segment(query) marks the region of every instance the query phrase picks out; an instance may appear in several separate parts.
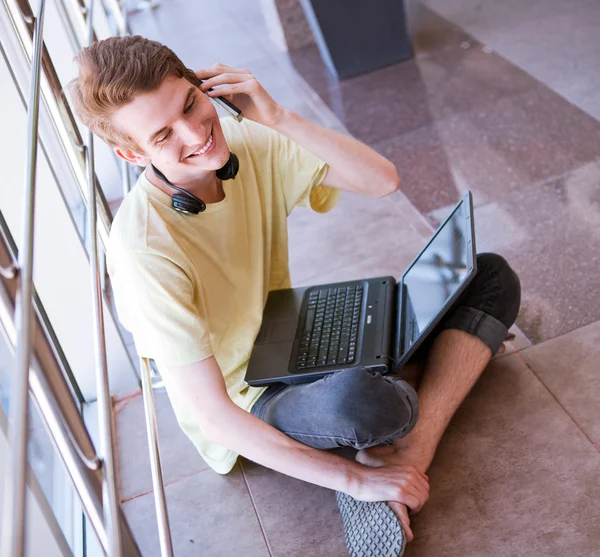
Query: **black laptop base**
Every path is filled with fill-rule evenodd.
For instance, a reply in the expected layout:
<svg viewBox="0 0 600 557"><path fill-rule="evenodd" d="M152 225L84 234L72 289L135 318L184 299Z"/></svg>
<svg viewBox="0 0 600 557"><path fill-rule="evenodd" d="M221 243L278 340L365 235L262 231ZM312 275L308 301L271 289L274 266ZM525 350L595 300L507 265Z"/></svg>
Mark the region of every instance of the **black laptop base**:
<svg viewBox="0 0 600 557"><path fill-rule="evenodd" d="M247 371L246 380L250 386L261 386L271 384L275 381L291 384L311 382L335 372L359 366L367 366L382 373L388 372L394 365L392 354L396 281L393 277L379 277L363 280L334 283L301 289L289 289L270 292L265 307L265 317L255 344L252 358ZM320 331L320 341L324 340L329 343L328 352L324 354L322 345L307 343L307 322L311 323L313 317L326 317L327 303L319 302L319 295L323 292L328 293L320 299L327 299L330 292L335 298L335 306L331 307L333 322L331 330ZM345 291L344 310L346 306L347 288L355 295L351 302L352 316L347 336L348 344L344 345L344 330L340 327L336 345L335 317L339 315L338 294ZM287 370L283 371L276 361L281 362L287 351ZM348 355L352 353L350 340L353 333L356 340L352 360ZM285 335L290 323L294 324L295 330L293 335ZM356 291L361 292L360 305L356 304ZM356 324L356 330L351 329ZM278 335L276 341L273 335Z"/></svg>

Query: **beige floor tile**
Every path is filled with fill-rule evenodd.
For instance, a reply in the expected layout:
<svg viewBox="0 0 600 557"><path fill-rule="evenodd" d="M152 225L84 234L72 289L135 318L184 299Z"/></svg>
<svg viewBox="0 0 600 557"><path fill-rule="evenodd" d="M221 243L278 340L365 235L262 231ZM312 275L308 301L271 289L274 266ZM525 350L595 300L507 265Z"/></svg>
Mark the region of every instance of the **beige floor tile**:
<svg viewBox="0 0 600 557"><path fill-rule="evenodd" d="M335 208L327 215L319 215L300 209L293 212L289 224L290 266L294 285L307 284L317 278L325 277L334 280L343 280L388 274L399 276L425 244L428 236L421 217L407 207L405 211L400 212L397 205L387 198L375 199L344 193Z"/></svg>
<svg viewBox="0 0 600 557"><path fill-rule="evenodd" d="M220 476L209 469L166 487L166 494L174 552L177 557L230 557L238 555L246 557L269 557L268 551L242 475L238 466L228 476ZM123 504L123 508L135 538L144 557L157 557L161 556L156 523L153 495L148 494Z"/></svg>
<svg viewBox="0 0 600 557"><path fill-rule="evenodd" d="M145 425L143 401L141 394L128 401L117 403L116 426L117 436L120 492L121 499L126 499L152 490L152 483L147 436ZM156 411L164 482L168 483L206 469L207 465L179 426L167 395L164 391L155 393Z"/></svg>
<svg viewBox="0 0 600 557"><path fill-rule="evenodd" d="M522 352L523 358L578 424L595 443L600 447L600 364L600 321L530 348Z"/></svg>
<svg viewBox="0 0 600 557"><path fill-rule="evenodd" d="M596 502L600 496L600 454L516 354L492 363L453 419L443 439L429 474L432 490L430 499L423 511L413 518L415 541L407 548L406 557L507 555L532 557L579 556L597 548L600 543L600 510Z"/></svg>
<svg viewBox="0 0 600 557"><path fill-rule="evenodd" d="M343 536L342 523L333 491L300 481L272 471L248 461L244 460L242 465L262 523L274 557L306 557L311 556L334 557L347 557L348 553Z"/></svg>

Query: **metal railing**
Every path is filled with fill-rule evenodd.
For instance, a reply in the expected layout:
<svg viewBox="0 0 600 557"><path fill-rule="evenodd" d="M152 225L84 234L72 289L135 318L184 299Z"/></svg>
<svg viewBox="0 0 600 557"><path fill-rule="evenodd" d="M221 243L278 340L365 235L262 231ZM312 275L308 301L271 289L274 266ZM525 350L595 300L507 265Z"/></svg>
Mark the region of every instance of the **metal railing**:
<svg viewBox="0 0 600 557"><path fill-rule="evenodd" d="M0 295L0 320L16 346L17 366L10 401L10 440L12 448L12 460L7 480L3 540L8 541L2 557L21 557L24 553L25 527L25 500L28 391L36 403L56 449L64 463L84 509L107 555L140 555L124 519L118 501L112 436L113 432L103 323L102 260L98 261L98 234L105 248L111 221L108 205L97 183L94 166L94 139L90 132L84 144L43 41L44 0L40 0L38 13L35 17L27 0L3 0L18 38L31 60L31 78L29 95L27 135L28 140L23 237L17 265L11 264L0 267L0 279L4 282L18 277L18 287L15 291L16 323L11 326L8 298ZM55 394L44 370L32 364L32 330L35 304L36 324L40 327L39 315L43 312L35 295L33 284L33 240L40 95L44 102L78 184L87 183L87 189L80 189L87 206L90 265L92 285L96 372L100 434L100 457L96 454L80 416L68 418L64 405ZM161 552L163 556L172 556L173 552L163 483L152 385L148 361L142 358L140 368ZM57 0L59 13L69 21L68 30L74 43L80 46L84 35L86 45L95 40L93 25L93 0L86 7L81 0ZM108 0L119 34L128 34L127 21L116 0ZM130 190L128 165L123 160L121 168L123 196ZM69 370L61 369L58 374L64 382L64 374ZM50 327L47 323L41 330L47 334ZM54 346L53 355L61 352L59 347ZM0 214L0 224L5 224ZM4 238L9 234L6 227Z"/></svg>
<svg viewBox="0 0 600 557"><path fill-rule="evenodd" d="M161 557L173 557L173 552L171 536L162 471L154 398L149 361L145 358L140 358L140 368L147 434L153 486L155 506L160 544ZM123 198L127 195L130 187L129 180L129 173L127 164L123 159L122 164L123 190ZM122 19L116 18L120 36L129 34L129 29L124 15ZM108 0L112 6L117 0ZM89 141L93 141L91 132Z"/></svg>
<svg viewBox="0 0 600 557"><path fill-rule="evenodd" d="M66 378L71 376L68 364L39 299L34 289L33 293L32 350L33 354L29 374L29 390L55 448L65 467L76 493L104 551L109 554L108 534L104 525L102 493L102 462L96 454L93 443L81 417L79 408ZM0 324L10 347L17 347L18 332L13 317L17 288L16 274L2 273L0 277ZM0 216L0 268L6 269L15 268L17 250L4 219ZM141 555L126 522L122 519L122 513L119 509L120 523L125 556L136 556Z"/></svg>
<svg viewBox="0 0 600 557"><path fill-rule="evenodd" d="M28 426L28 395L30 390L52 440L66 467L84 509L106 554L117 557L123 556L122 527L127 531L127 555L140 555L119 508L113 451L112 424L104 332L103 301L98 263L97 194L94 167L93 136L89 133L87 145L77 144L77 133L67 142L84 153L87 168L90 257L94 311L96 368L100 433L101 460L95 453L89 436L87 440L92 449L92 457L80 448L64 415L57 411L58 402L52 399L50 386L43 372L32 365L34 301L33 266L37 158L39 138L38 131L43 54L46 54L46 67L54 70L43 46L43 27L46 4L45 0L40 0L38 13L34 17L28 3L21 0L16 0L7 6L24 49L28 52L26 37L29 32L32 40L29 100L27 107L27 149L23 230L17 264L11 263L2 267L2 281L19 279L15 294L15 324L11 327L10 313L7 295L3 292L2 326L14 343L16 355L16 368L12 381L10 396L9 440L11 448L10 464L5 484L5 511L3 515L3 557L22 557L25 553L26 482ZM93 4L86 12L88 44L93 40ZM89 472L99 474L100 496L90 481ZM54 101L62 97L56 94L58 79L55 80ZM72 115L68 109L64 113L72 120ZM108 214L104 203L104 214ZM50 72L55 79L57 74Z"/></svg>
<svg viewBox="0 0 600 557"><path fill-rule="evenodd" d="M140 358L140 366L142 378L142 388L149 448L155 505L159 530L160 549L162 557L172 557L173 553L168 513L166 504L159 447L155 405L151 379L150 365L146 358Z"/></svg>
<svg viewBox="0 0 600 557"><path fill-rule="evenodd" d="M72 112L63 91L62 85L46 48L42 44L41 49L41 73L38 85L39 93L50 116L50 120L65 154L71 172L75 176L81 198L88 204L86 184L86 165L83 139L80 134ZM24 53L31 59L33 50L33 35L35 18L28 0L1 0L4 5L9 16L13 31ZM108 204L101 190L98 190L99 232L102 243L106 246L112 220ZM77 17L82 19L73 24L73 28L79 28L81 24L85 24L84 13L74 8L68 11L69 17ZM79 16L71 15L75 11ZM57 0L58 4L63 0Z"/></svg>
<svg viewBox="0 0 600 557"><path fill-rule="evenodd" d="M31 64L31 76L30 91L27 115L27 153L25 185L24 225L18 264L19 289L16 297L15 318L18 335L16 345L16 370L11 388L10 405L9 440L12 449L10 466L5 487L5 503L3 540L5 540L5 549L3 557L21 557L24 553L25 525L25 505L27 458L28 410L29 375L31 352L32 315L33 287L32 283L33 265L33 242L39 111L39 85L41 66L41 53L43 42L43 26L45 10L45 0L40 0L38 15L34 18L33 41L34 47Z"/></svg>
<svg viewBox="0 0 600 557"><path fill-rule="evenodd" d="M109 390L104 321L102 286L98 265L97 221L96 198L96 178L94 162L94 134L88 130L86 153L88 188L88 237L90 245L89 249L93 305L94 331L94 345L96 374L100 452L104 464L103 499L104 519L108 535L109 553L110 557L119 557L123 556L118 516L118 498L115 468L112 416ZM88 25L87 40L89 46L94 41L93 20L94 0L89 0L86 16Z"/></svg>

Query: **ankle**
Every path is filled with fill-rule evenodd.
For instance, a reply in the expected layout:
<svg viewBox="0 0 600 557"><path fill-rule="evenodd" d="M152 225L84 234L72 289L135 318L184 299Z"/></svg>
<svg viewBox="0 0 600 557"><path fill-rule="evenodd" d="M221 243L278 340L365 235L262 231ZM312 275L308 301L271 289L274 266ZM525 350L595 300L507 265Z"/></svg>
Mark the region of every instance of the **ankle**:
<svg viewBox="0 0 600 557"><path fill-rule="evenodd" d="M411 437L408 436L394 441L393 445L401 459L407 463L415 467L421 472L425 473L433 459L437 445L427 441L419 439L418 437Z"/></svg>

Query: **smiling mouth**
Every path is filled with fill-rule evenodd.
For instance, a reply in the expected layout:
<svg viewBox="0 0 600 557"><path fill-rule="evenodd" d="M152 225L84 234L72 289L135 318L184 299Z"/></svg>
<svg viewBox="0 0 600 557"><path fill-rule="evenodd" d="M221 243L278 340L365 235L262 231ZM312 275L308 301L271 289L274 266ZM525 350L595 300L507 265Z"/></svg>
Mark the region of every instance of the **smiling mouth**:
<svg viewBox="0 0 600 557"><path fill-rule="evenodd" d="M202 147L195 152L186 157L187 158L191 158L201 156L207 152L210 148L212 146L213 142L214 141L212 131L207 141Z"/></svg>

